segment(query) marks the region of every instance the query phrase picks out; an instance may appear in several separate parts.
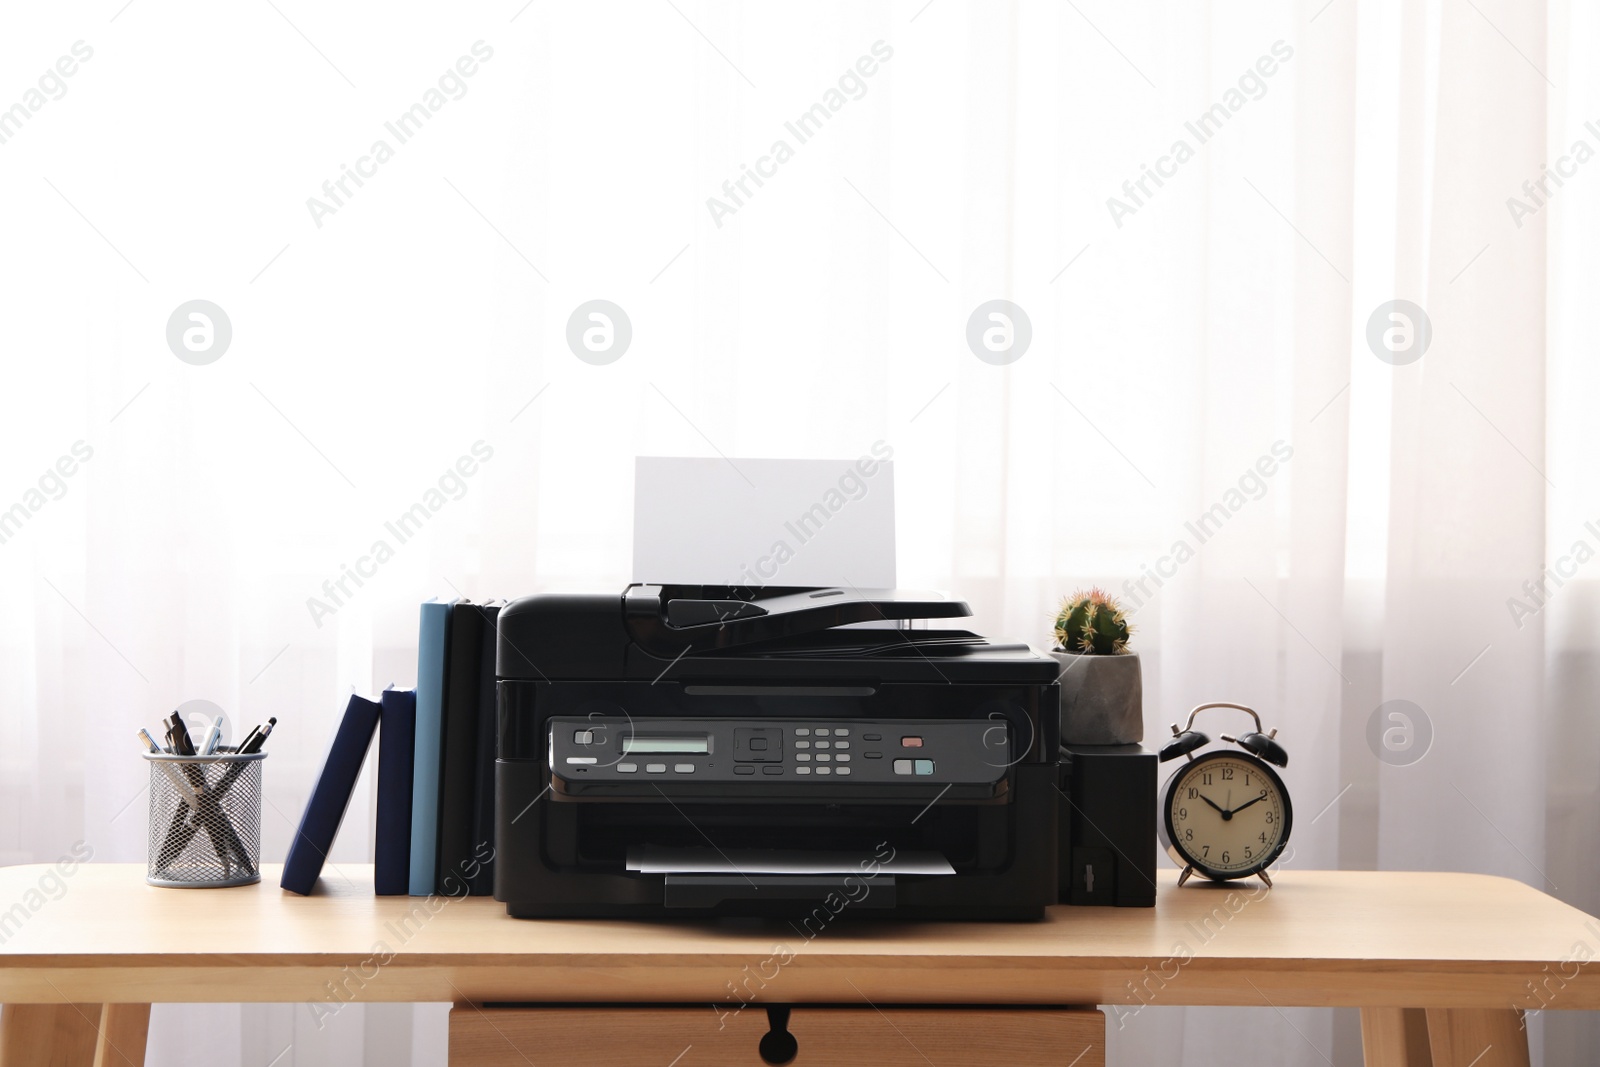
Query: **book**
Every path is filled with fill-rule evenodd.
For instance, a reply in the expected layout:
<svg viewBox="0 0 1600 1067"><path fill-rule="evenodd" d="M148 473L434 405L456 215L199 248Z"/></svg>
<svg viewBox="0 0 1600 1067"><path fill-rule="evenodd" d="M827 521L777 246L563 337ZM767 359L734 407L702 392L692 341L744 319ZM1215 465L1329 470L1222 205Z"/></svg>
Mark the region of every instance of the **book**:
<svg viewBox="0 0 1600 1067"><path fill-rule="evenodd" d="M479 605L461 601L452 611L444 690L444 710L442 768L439 805L439 839L436 892L452 897L468 895L467 878L477 871L474 817L477 785L480 666L485 621Z"/></svg>
<svg viewBox="0 0 1600 1067"><path fill-rule="evenodd" d="M416 704L415 691L390 689L381 693L376 824L374 856L375 866L374 886L377 895L406 895L409 891L411 830L413 801Z"/></svg>
<svg viewBox="0 0 1600 1067"><path fill-rule="evenodd" d="M435 893L439 826L439 794L443 737L444 690L447 650L453 603L431 600L421 606L414 752L409 883L410 895L428 896Z"/></svg>
<svg viewBox="0 0 1600 1067"><path fill-rule="evenodd" d="M477 784L474 812L473 844L480 861L476 872L469 880L472 895L493 896L495 824L495 762L497 755L498 726L496 668L499 604L480 606L484 621L479 666L478 717L476 774Z"/></svg>
<svg viewBox="0 0 1600 1067"><path fill-rule="evenodd" d="M379 720L380 704L352 694L328 748L323 765L289 849L280 883L282 888L303 895L311 893L339 829Z"/></svg>

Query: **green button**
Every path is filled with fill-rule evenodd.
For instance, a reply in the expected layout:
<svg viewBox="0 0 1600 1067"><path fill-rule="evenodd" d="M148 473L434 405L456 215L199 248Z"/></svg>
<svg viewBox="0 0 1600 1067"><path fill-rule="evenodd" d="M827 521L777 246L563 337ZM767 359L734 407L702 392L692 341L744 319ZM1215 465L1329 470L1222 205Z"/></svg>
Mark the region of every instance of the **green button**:
<svg viewBox="0 0 1600 1067"><path fill-rule="evenodd" d="M934 761L926 759L918 759L914 761L914 773L917 775L932 775L934 772Z"/></svg>

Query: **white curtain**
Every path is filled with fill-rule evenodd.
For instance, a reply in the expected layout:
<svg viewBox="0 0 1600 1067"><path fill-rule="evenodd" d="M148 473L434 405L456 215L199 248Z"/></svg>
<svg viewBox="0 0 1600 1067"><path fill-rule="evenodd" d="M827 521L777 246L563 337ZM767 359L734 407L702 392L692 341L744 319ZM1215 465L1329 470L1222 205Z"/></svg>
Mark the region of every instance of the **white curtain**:
<svg viewBox="0 0 1600 1067"><path fill-rule="evenodd" d="M901 584L957 590L978 609L977 629L1046 643L1053 604L1079 584L1102 583L1136 607L1149 739L1203 700L1243 700L1281 730L1297 812L1291 868L1461 869L1514 877L1596 912L1596 581L1597 313L1593 306L1600 182L1595 9L1565 0L1316 0L1285 4L884 2L783 7L694 0L328 10L297 3L236 7L115 0L100 6L8 10L0 58L24 115L0 126L4 395L0 434L0 640L0 862L50 861L83 840L103 862L144 859L143 772L130 736L190 699L215 702L238 731L272 715L264 852L280 859L344 695L414 680L416 604L427 597L618 587L628 579L635 455L855 457L881 438L895 449ZM304 1006L158 1007L152 1064L441 1064L442 1007L349 1008L320 1029ZM1112 1018L1112 1062L1204 1064L1243 1058L1306 1066L1358 1057L1353 1011L1177 1009L1160 1003ZM622 359L597 367L567 349L567 317L591 298L625 308L634 334ZM966 344L968 315L993 298L1025 309L1032 344L1006 367L980 361ZM183 363L167 345L167 319L194 298L225 310L233 339L215 363ZM1535 1062L1576 1063L1600 1036L1590 1017L1534 1018ZM334 860L370 856L370 782L347 815ZM436 487L445 501L403 545L385 527ZM468 477L449 474L479 441L493 453ZM821 102L829 115L803 140L788 128ZM434 101L404 138L385 126Z"/></svg>

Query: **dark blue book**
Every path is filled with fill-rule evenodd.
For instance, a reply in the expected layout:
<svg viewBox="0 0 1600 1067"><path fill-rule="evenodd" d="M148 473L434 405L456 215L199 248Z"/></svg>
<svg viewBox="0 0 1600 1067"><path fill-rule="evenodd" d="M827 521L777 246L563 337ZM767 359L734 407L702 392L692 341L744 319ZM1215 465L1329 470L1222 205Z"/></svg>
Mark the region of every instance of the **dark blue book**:
<svg viewBox="0 0 1600 1067"><path fill-rule="evenodd" d="M484 631L480 654L479 670L476 798L474 816L474 858L478 865L476 872L469 879L472 895L492 896L495 846L495 762L497 755L498 716L497 712L496 658L499 606L491 604L478 607L484 618Z"/></svg>
<svg viewBox="0 0 1600 1067"><path fill-rule="evenodd" d="M416 730L414 752L409 888L410 895L429 896L435 893L439 836L439 797L442 768L444 689L452 603L432 600L421 605L416 700Z"/></svg>
<svg viewBox="0 0 1600 1067"><path fill-rule="evenodd" d="M416 716L415 691L390 689L381 693L381 706L375 848L375 892L379 895L406 895L409 891L410 857Z"/></svg>
<svg viewBox="0 0 1600 1067"><path fill-rule="evenodd" d="M327 751L323 765L289 849L281 882L282 888L303 895L311 892L331 848L347 808L380 717L380 704L353 694Z"/></svg>
<svg viewBox="0 0 1600 1067"><path fill-rule="evenodd" d="M451 612L444 690L442 772L439 800L439 831L437 893L452 897L469 895L471 877L478 872L474 839L478 754L480 670L485 624L480 606L465 601L457 603Z"/></svg>

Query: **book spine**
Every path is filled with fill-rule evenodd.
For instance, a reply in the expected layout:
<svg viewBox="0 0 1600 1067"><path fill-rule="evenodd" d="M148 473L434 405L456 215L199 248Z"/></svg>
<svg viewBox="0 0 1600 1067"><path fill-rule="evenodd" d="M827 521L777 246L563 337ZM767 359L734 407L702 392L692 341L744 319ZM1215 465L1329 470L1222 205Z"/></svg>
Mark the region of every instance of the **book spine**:
<svg viewBox="0 0 1600 1067"><path fill-rule="evenodd" d="M438 843L439 811L445 664L452 604L430 602L422 606L419 647L416 723L414 753L409 885L410 895L427 896L434 894Z"/></svg>
<svg viewBox="0 0 1600 1067"><path fill-rule="evenodd" d="M414 753L416 716L414 691L386 690L381 697L376 836L374 844L375 892L379 895L406 895L409 891L411 827L414 777Z"/></svg>
<svg viewBox="0 0 1600 1067"><path fill-rule="evenodd" d="M477 872L473 834L477 784L479 675L484 629L480 606L460 603L453 611L444 687L444 710L442 770L439 804L439 848L435 891L451 897L466 895L471 875Z"/></svg>

